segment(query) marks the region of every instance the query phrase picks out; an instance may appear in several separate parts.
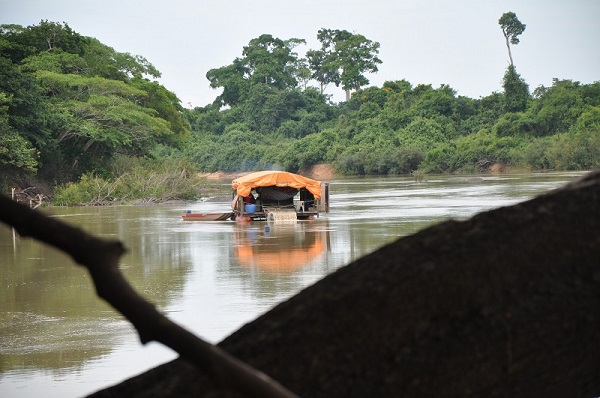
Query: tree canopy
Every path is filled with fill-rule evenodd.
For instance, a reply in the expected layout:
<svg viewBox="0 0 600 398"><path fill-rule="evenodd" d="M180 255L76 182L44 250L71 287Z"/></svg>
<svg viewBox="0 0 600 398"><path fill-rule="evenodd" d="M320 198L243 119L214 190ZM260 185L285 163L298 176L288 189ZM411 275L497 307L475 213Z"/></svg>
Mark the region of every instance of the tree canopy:
<svg viewBox="0 0 600 398"><path fill-rule="evenodd" d="M321 29L316 36L322 45L320 50L308 50L305 58L300 58L294 50L298 45L306 44L306 40L295 38L284 40L265 34L253 39L243 48L242 57L234 59L232 64L209 70L206 76L212 88L223 88L223 93L217 97L215 103L220 106L232 106L240 103L256 85L262 84L280 90L300 88L300 81L305 89L309 78L315 79L320 85L321 95L326 85L332 83L346 90L346 99L349 99L351 90L356 90L368 84L369 80L365 76L366 72L374 73L378 71L377 65L382 62L377 56L380 45L359 34L354 34L344 30Z"/></svg>
<svg viewBox="0 0 600 398"><path fill-rule="evenodd" d="M257 38L251 40L248 45L243 48L242 57L236 59L229 65L209 70L206 76L212 88L223 88L223 93L214 101L219 105L235 105L246 99L253 87L257 85L264 85L274 89L283 90L296 88L298 84L297 76L299 71L297 54L293 50L296 46L306 42L301 39L282 40L267 34L263 34Z"/></svg>
<svg viewBox="0 0 600 398"><path fill-rule="evenodd" d="M517 45L520 41L519 36L525 31L526 25L519 20L514 12L507 12L502 15L498 22L502 30L505 39L510 61L510 65L514 66L510 45L511 44Z"/></svg>
<svg viewBox="0 0 600 398"><path fill-rule="evenodd" d="M512 63L502 78L502 90L477 99L457 95L457 90L445 84L436 87L426 84L414 85L403 79L386 81L381 87L370 86L366 74L377 72L379 44L357 34L343 30L321 29L317 35L321 48L307 50L302 58L297 51L306 41L298 38L283 40L266 33L250 40L231 64L211 69L206 75L211 87L223 90L212 104L192 109L183 109L177 96L155 80L161 73L144 57L118 52L97 40L72 31L67 24L43 21L37 26L0 25L0 186L9 178L36 177L55 185L79 180L81 186L69 185L58 195L63 203L82 203L82 197L108 199L117 192L123 197L135 192L149 198L172 198L177 194L194 197L188 188L198 184L173 182L180 178L193 178L195 171L247 171L282 168L296 173L319 163L331 163L340 174L387 174L467 172L486 171L497 165L537 169L588 169L600 166L600 82L585 84L569 80L554 80L550 87L539 86L531 91ZM525 27L509 12L500 20L507 42L516 44ZM322 90L331 83L347 91L346 101L336 104ZM139 182L158 181L152 189ZM97 186L110 192L90 193Z"/></svg>
<svg viewBox="0 0 600 398"><path fill-rule="evenodd" d="M312 77L320 83L321 93L327 84L333 83L337 86L341 85L346 93L346 100L349 100L351 91L369 84L369 80L365 76L366 72L374 73L378 71L377 65L382 63L378 56L380 44L367 39L363 35L351 33L345 30L319 29L317 38L321 44L321 49L308 51L307 56L308 62L313 72Z"/></svg>
<svg viewBox="0 0 600 398"><path fill-rule="evenodd" d="M160 73L151 63L141 56L118 52L93 38L83 36L75 32L65 23L41 21L39 25L24 27L13 25L0 25L0 125L3 133L0 165L11 168L11 173L28 175L36 170L47 179L57 181L68 180L89 171L98 171L108 166L116 154L144 156L155 146L162 143L174 145L190 131L178 98L151 78L160 78Z"/></svg>

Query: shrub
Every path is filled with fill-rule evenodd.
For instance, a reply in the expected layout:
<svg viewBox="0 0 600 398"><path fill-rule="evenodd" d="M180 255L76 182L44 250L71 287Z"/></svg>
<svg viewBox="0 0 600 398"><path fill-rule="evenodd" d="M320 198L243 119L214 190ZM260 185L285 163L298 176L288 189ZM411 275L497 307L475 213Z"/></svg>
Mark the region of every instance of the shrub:
<svg viewBox="0 0 600 398"><path fill-rule="evenodd" d="M552 137L551 144L547 150L547 155L553 168L561 170L581 170L592 169L600 167L600 135L598 132L584 131L573 135L565 134L559 134Z"/></svg>
<svg viewBox="0 0 600 398"><path fill-rule="evenodd" d="M119 201L130 201L137 200L145 202L160 202L177 199L197 199L200 195L200 190L203 186L201 181L195 174L195 168L185 161L171 160L167 159L160 161L145 159L128 160L131 162L117 162L121 174L113 179L102 178L92 174L84 174L77 183L69 183L58 188L55 193L53 203L62 206L93 205L104 205Z"/></svg>
<svg viewBox="0 0 600 398"><path fill-rule="evenodd" d="M96 205L101 205L109 203L117 199L118 192L123 189L120 178L114 181L109 181L91 174L84 174L77 183L71 182L57 188L53 200L53 204L61 206Z"/></svg>

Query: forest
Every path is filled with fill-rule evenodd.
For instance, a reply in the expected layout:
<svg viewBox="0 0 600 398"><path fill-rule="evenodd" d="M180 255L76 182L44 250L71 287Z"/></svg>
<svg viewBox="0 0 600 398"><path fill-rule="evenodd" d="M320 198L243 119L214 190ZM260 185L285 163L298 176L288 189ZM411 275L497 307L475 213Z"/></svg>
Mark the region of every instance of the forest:
<svg viewBox="0 0 600 398"><path fill-rule="evenodd" d="M585 84L576 81L555 79L550 87L531 88L519 74L510 54L510 44L516 45L525 28L511 12L498 20L506 41L510 62L501 80L502 90L477 99L460 96L451 86L414 85L404 79L385 82L381 87L369 86L368 74L377 72L379 44L359 34L342 30L320 29L316 36L322 46L301 57L294 50L306 40L295 38L283 40L266 34L250 40L231 64L212 69L205 75L210 87L221 91L213 103L191 109L184 108L175 94L157 82L161 74L145 57L119 52L93 38L76 33L65 23L42 21L35 26L0 25L0 190L6 194L13 187L43 186L55 205L101 204L137 200L157 202L173 199L193 199L200 196L206 182L196 176L202 172L277 169L299 172L319 163L331 164L340 175L399 175L445 173L475 173L506 169L533 170L587 170L600 167L600 82ZM322 91L331 84L345 91L347 100L336 104Z"/></svg>

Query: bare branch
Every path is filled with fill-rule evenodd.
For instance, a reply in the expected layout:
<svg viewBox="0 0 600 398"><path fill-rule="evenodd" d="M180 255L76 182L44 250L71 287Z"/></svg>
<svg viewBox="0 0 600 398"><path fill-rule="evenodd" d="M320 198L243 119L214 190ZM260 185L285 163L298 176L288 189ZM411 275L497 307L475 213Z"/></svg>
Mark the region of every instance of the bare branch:
<svg viewBox="0 0 600 398"><path fill-rule="evenodd" d="M87 268L95 285L98 296L104 299L127 318L137 330L142 343L157 341L171 348L204 371L219 384L236 390L246 396L263 397L296 397L294 395L268 376L233 357L218 347L204 341L159 313L154 306L143 298L130 286L119 269L119 260L126 250L121 241L100 239L89 234L80 229L44 215L12 200L0 194L0 220L16 229L20 235L34 238L57 248L68 254L79 264Z"/></svg>

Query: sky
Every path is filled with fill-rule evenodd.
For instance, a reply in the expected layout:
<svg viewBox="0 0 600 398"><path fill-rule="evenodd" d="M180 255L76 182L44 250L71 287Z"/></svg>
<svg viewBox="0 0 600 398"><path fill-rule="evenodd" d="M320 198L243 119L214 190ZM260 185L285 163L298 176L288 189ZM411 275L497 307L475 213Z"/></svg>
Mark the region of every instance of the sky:
<svg viewBox="0 0 600 398"><path fill-rule="evenodd" d="M379 43L381 64L377 73L366 75L371 85L381 87L385 81L406 80L413 85L430 84L436 89L442 84L449 85L460 95L476 99L502 90L502 78L510 61L498 19L506 12L513 12L526 27L519 44L511 46L515 67L532 91L539 86L551 86L554 78L572 80L587 84L600 80L600 1L592 0L251 0L0 0L0 24L37 25L42 20L65 22L77 33L95 38L119 52L143 56L162 73L159 82L178 96L186 108L209 105L221 92L210 87L206 75L208 70L231 64L236 57L241 57L243 48L251 40L265 33L284 40L292 38L306 39L307 43L295 49L301 57L307 50L320 48L316 35L320 28L347 30ZM330 85L326 91L335 103L344 100L343 89Z"/></svg>

